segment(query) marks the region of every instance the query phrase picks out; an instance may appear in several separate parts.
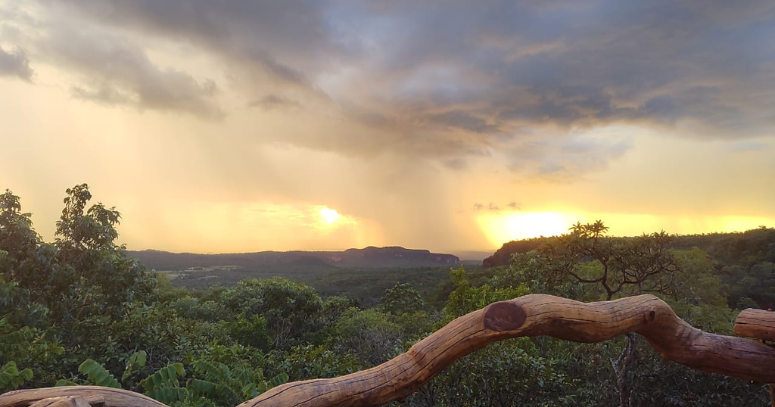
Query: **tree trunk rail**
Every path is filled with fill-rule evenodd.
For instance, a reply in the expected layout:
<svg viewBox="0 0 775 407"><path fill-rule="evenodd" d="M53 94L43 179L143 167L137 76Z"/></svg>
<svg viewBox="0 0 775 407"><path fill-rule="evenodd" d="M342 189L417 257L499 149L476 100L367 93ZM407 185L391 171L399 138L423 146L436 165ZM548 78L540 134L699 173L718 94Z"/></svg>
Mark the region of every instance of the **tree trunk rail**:
<svg viewBox="0 0 775 407"><path fill-rule="evenodd" d="M749 308L742 311L736 318L734 328L734 334L738 336L774 341L775 339L775 312L766 310L752 309Z"/></svg>
<svg viewBox="0 0 775 407"><path fill-rule="evenodd" d="M237 407L296 406L300 407L349 406L375 406L404 399L456 360L493 342L511 338L547 335L564 340L587 343L601 342L626 333L638 333L665 358L695 369L763 383L775 383L775 348L756 340L707 333L693 327L678 317L666 303L653 295L643 295L602 302L584 303L543 294L532 294L507 301L497 302L456 319L413 346L406 352L378 366L341 377L288 383L271 389L255 398L243 403ZM27 407L41 400L57 397L75 396L95 407L165 407L162 403L131 391L90 386L76 386L13 391L0 396L0 407ZM90 403L95 400L103 404Z"/></svg>

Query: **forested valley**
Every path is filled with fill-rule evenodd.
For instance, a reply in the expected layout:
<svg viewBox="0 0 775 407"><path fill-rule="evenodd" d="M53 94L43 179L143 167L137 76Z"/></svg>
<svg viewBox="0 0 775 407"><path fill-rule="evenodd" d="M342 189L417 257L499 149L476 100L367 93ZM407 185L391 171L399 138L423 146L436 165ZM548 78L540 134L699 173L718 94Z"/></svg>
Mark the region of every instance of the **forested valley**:
<svg viewBox="0 0 775 407"><path fill-rule="evenodd" d="M661 297L687 322L707 332L730 334L735 314L745 308L772 308L775 302L775 229L763 227L743 233L676 237L660 232L630 238L610 237L604 223L576 224L566 235L545 240L530 251L513 254L507 265L492 267L456 267L443 271L435 288L418 290L410 276L383 291L377 304L354 299L347 288L322 295L308 285L279 277L243 280L233 286L217 286L195 290L173 286L165 275L147 269L116 243L120 212L99 203L90 206L91 195L86 184L68 189L54 242L43 242L17 196L7 190L0 199L0 392L59 385L90 384L118 387L142 393L171 406L233 406L284 382L338 376L375 366L406 351L414 343L458 317L492 303L532 293L545 293L588 302L648 293ZM597 344L580 344L543 337L501 340L454 363L402 403L409 406L765 406L770 402L766 385L696 371L664 360L638 336L630 335Z"/></svg>

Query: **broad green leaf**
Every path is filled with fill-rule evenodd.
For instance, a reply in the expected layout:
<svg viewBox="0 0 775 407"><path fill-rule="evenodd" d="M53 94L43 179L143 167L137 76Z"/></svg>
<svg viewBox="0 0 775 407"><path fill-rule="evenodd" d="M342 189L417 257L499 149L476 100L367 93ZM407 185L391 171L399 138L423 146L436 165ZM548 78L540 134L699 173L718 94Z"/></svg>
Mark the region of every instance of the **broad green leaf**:
<svg viewBox="0 0 775 407"><path fill-rule="evenodd" d="M117 388L121 388L121 387L117 379L100 364L92 359L88 359L79 366L79 371L87 375L89 381L98 386Z"/></svg>

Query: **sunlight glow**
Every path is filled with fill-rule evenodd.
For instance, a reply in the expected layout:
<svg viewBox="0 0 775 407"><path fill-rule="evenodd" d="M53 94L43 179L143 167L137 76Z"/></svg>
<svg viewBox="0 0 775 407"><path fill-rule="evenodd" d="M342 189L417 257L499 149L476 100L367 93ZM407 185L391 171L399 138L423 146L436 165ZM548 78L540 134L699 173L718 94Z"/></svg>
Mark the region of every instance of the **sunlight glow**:
<svg viewBox="0 0 775 407"><path fill-rule="evenodd" d="M517 212L488 214L478 217L480 227L491 242L497 245L513 240L525 239L543 236L554 236L566 233L575 221L575 217L557 212L531 212L527 213Z"/></svg>
<svg viewBox="0 0 775 407"><path fill-rule="evenodd" d="M333 224L341 218L341 215L335 210L327 207L323 207L319 213L321 217L324 224L329 225Z"/></svg>
<svg viewBox="0 0 775 407"><path fill-rule="evenodd" d="M774 219L762 217L740 216L729 216L721 219L718 226L713 229L715 232L716 230L729 233L738 232L744 232L748 230L757 229L763 226L765 227L773 225Z"/></svg>

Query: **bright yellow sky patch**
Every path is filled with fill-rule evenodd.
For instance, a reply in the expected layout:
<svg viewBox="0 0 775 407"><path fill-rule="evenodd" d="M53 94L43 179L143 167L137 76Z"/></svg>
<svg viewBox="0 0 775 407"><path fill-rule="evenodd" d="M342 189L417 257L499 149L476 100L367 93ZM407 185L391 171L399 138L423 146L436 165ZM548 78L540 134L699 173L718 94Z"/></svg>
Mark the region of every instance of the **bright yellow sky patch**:
<svg viewBox="0 0 775 407"><path fill-rule="evenodd" d="M556 211L558 212L511 212L483 213L477 216L478 225L490 242L495 246L513 240L527 239L543 236L555 236L567 233L576 222L591 223L601 219L609 229L609 234L613 236L634 236L662 231L672 234L689 234L742 232L764 226L771 227L775 222L775 218L734 216L672 216L645 214L600 213L577 213Z"/></svg>
<svg viewBox="0 0 775 407"><path fill-rule="evenodd" d="M324 224L328 225L332 225L339 220L341 216L336 210L326 207L325 207L320 210L319 214L322 219Z"/></svg>
<svg viewBox="0 0 775 407"><path fill-rule="evenodd" d="M478 217L479 224L492 244L496 245L513 240L525 239L543 236L553 236L565 233L574 222L572 218L566 214L555 212L535 212L529 213L511 212L508 213L484 214Z"/></svg>

